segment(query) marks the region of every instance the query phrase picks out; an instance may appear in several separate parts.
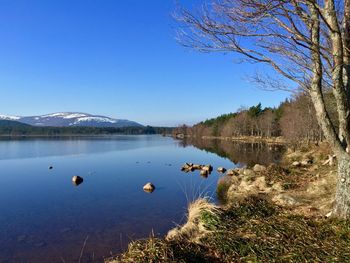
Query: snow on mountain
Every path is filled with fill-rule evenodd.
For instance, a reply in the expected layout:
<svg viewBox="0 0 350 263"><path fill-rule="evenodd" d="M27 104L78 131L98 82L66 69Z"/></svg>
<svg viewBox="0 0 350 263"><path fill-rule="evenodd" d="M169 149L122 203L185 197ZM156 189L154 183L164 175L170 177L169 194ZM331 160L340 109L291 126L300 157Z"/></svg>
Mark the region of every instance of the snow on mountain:
<svg viewBox="0 0 350 263"><path fill-rule="evenodd" d="M21 118L17 116L3 115L0 114L0 119L3 120L18 120Z"/></svg>
<svg viewBox="0 0 350 263"><path fill-rule="evenodd" d="M94 115L84 113L74 112L58 112L60 113L55 113L38 116L19 117L15 116L0 115L0 120L14 120L31 125L36 126L54 126L58 127L73 126L80 126L103 127L120 127L143 126L136 122L131 121L127 120L115 119L104 116Z"/></svg>

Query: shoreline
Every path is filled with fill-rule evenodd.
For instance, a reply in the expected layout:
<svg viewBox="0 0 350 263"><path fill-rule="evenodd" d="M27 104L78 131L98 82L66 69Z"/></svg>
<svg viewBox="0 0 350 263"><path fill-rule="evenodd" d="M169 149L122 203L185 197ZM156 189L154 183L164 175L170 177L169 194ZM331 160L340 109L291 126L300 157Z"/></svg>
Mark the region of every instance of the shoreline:
<svg viewBox="0 0 350 263"><path fill-rule="evenodd" d="M0 138L50 138L69 137L103 137L122 136L138 136L142 135L155 136L155 135L160 136L164 136L161 134L125 134L119 133L121 134L72 134L52 135L44 135L46 134L40 135L4 135L0 134Z"/></svg>
<svg viewBox="0 0 350 263"><path fill-rule="evenodd" d="M105 263L148 262L186 262L194 259L200 262L228 262L254 259L257 262L283 261L287 258L294 262L298 262L302 259L312 262L318 260L329 262L337 258L343 260L350 259L346 251L350 246L350 242L342 238L343 234L350 235L349 221L328 218L332 207L333 194L336 183L336 165L323 165L324 158L330 153L328 145L323 143L319 146L313 146L307 150L287 151L283 156L283 161L280 165L272 164L266 167L257 164L257 167L236 169L234 175L226 175L219 179L217 191L225 197L227 202L219 206L214 204L202 197L188 205L187 222L170 230L164 238L157 238L152 235L148 238L131 242L126 251L106 259ZM206 137L202 139L217 139L232 140L232 138ZM318 252L320 247L327 252L321 255ZM285 235L280 236L282 228Z"/></svg>
<svg viewBox="0 0 350 263"><path fill-rule="evenodd" d="M232 137L212 136L202 136L200 137L188 135L184 135L183 137L181 136L174 136L174 138L178 139L195 138L199 138L205 140L212 139L219 140L234 141L246 143L262 143L273 144L282 145L286 145L289 143L282 137L268 137L270 138L264 137L250 136Z"/></svg>

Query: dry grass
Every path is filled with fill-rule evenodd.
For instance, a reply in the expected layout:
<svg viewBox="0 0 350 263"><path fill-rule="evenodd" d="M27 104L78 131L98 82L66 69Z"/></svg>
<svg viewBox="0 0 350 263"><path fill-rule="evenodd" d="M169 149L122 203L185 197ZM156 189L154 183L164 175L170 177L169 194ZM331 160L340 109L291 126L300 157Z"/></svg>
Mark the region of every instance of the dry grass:
<svg viewBox="0 0 350 263"><path fill-rule="evenodd" d="M200 239L212 230L207 226L205 218L211 217L215 218L219 212L218 208L213 204L209 202L206 198L200 198L189 204L188 208L187 221L183 226L177 227L169 231L166 237L167 240L178 241L185 240L197 243L201 240Z"/></svg>
<svg viewBox="0 0 350 263"><path fill-rule="evenodd" d="M186 239L172 241L152 238L132 243L127 251L112 262L116 263L131 262L350 262L350 222L331 219L314 219L302 216L296 216L282 209L263 197L257 196L252 196L219 213L207 213L201 209L196 212L195 221L204 225L211 230L199 238L199 243Z"/></svg>

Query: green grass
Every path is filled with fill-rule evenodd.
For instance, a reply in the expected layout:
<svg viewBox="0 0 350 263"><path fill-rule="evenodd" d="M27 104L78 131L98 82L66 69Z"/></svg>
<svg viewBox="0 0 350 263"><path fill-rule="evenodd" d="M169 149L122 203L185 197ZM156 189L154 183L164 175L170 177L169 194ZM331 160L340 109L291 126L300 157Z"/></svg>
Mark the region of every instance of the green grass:
<svg viewBox="0 0 350 263"><path fill-rule="evenodd" d="M112 262L350 262L350 221L346 221L331 219L314 219L293 215L283 210L261 196L252 196L216 214L202 212L200 221L210 230L207 235L202 238L198 244L188 241L175 242L152 238L132 243L127 251Z"/></svg>

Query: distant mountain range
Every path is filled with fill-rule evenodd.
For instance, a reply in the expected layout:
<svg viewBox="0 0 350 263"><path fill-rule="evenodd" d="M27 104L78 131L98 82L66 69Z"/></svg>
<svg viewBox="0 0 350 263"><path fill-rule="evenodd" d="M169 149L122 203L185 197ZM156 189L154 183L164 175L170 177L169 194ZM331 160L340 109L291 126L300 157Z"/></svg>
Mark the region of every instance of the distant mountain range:
<svg viewBox="0 0 350 263"><path fill-rule="evenodd" d="M40 126L44 127L48 126L59 127L77 127L81 126L88 127L114 127L118 128L127 127L143 127L143 125L133 121L122 119L114 119L109 117L76 112L59 112L61 113L56 113L44 115L22 117L18 116L0 115L0 120L7 121L14 121L34 126Z"/></svg>

